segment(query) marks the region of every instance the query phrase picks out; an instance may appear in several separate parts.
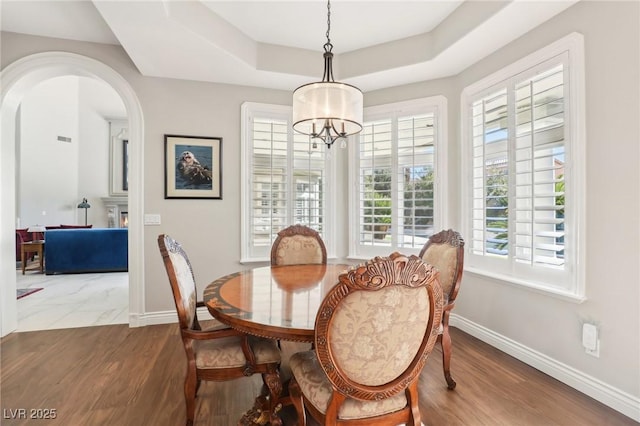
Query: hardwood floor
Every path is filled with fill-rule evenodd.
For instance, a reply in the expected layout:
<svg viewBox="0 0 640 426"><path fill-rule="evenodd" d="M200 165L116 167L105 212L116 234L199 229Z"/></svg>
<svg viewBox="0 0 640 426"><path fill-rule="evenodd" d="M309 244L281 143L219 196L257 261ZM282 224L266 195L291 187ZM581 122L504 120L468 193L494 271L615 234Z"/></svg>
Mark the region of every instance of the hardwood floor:
<svg viewBox="0 0 640 426"><path fill-rule="evenodd" d="M32 424L75 426L184 425L183 379L185 371L185 358L176 324L136 328L120 325L15 333L1 340L1 377L0 388L2 415L0 425L34 425ZM420 384L422 421L427 426L484 425L546 425L580 426L591 425L639 425L634 421L457 329L452 328L453 347L452 372L458 384L454 391L448 391L441 371L441 354L437 345L422 374ZM203 383L200 389L196 414L196 425L231 426L250 407L262 384L258 375L229 382ZM29 418L31 414L45 414L31 409L55 410L56 419L38 420ZM285 426L294 424L294 414L288 408L284 414ZM284 347L283 361L289 358L291 345ZM20 419L21 409L25 409L26 418Z"/></svg>

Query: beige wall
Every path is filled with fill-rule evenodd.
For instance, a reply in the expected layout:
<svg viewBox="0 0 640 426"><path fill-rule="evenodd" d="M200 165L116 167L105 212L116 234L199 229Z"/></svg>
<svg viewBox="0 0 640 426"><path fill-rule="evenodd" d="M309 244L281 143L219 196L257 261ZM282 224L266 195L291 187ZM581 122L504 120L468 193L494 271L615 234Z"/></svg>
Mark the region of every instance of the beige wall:
<svg viewBox="0 0 640 426"><path fill-rule="evenodd" d="M603 381L636 397L640 396L640 261L639 148L639 55L640 49L639 2L581 2L460 75L459 88L464 87L526 54L534 51L574 31L582 33L585 39L586 89L586 221L587 233L583 236L586 249L586 301L580 305L470 274L466 275L456 312L470 320L532 349ZM595 358L585 354L581 341L582 322L593 322L597 324L600 336L600 358Z"/></svg>
<svg viewBox="0 0 640 426"><path fill-rule="evenodd" d="M145 80L143 85L135 88L142 102L145 116L145 210L149 213L159 213L162 218L162 226L145 226L145 243L146 305L149 311L173 309L171 296L168 291L166 274L159 255L156 239L159 233L168 233L183 243L190 256L201 291L207 283L220 276L246 268L240 264L240 113L241 103L245 101L268 102L279 104L290 102L291 94L287 92L252 88L150 78ZM164 199L164 134L222 137L222 184L222 200L194 200Z"/></svg>
<svg viewBox="0 0 640 426"><path fill-rule="evenodd" d="M506 65L574 31L585 34L587 99L587 229L586 302L577 304L470 274L465 276L455 313L476 324L609 385L636 400L640 397L640 258L639 130L639 3L585 2L580 3L455 77L364 94L366 106L439 94L448 97L449 118L448 170L452 196L447 206L449 225L459 228L462 220L461 203L455 189L460 184L459 97L463 88ZM137 93L144 113L145 135L144 156L145 212L161 214L162 226L145 226L145 312L165 311L174 308L156 245L157 234L166 232L181 240L190 254L201 289L207 281L240 268L240 211L240 104L244 101L290 104L291 92L284 91L142 77L120 47L2 34L2 67L28 54L53 50L70 51L100 60L122 74ZM223 137L223 200L163 200L163 137L164 133ZM596 322L600 328L601 350L599 359L586 355L581 345L581 323L586 320ZM346 222L337 224L338 235L347 233L345 195L338 202L339 216ZM345 180L348 163L343 159L338 178ZM347 254L345 242L337 245L339 255Z"/></svg>

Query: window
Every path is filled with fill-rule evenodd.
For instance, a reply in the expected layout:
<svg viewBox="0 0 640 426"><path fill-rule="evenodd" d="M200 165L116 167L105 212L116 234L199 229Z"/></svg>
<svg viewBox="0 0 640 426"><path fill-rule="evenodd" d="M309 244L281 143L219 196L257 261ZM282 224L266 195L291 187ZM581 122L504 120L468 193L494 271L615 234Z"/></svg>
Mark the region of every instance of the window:
<svg viewBox="0 0 640 426"><path fill-rule="evenodd" d="M396 250L409 254L417 254L434 230L443 226L441 196L444 184L444 173L439 173L440 164L444 164L445 149L439 149L446 140L446 100L442 96L374 107L364 108L365 122L357 143L351 145L350 158L350 180L352 189L350 199L351 240L349 256L355 258L368 258L378 255L386 255Z"/></svg>
<svg viewBox="0 0 640 426"><path fill-rule="evenodd" d="M264 261L269 259L272 243L281 229L294 224L302 224L317 230L323 238L329 251L333 247L330 232L332 220L328 204L334 203L329 191L331 159L326 156L323 148L313 148L307 136L292 132L290 120L291 107L251 103L245 103L242 107L242 224L242 261Z"/></svg>
<svg viewBox="0 0 640 426"><path fill-rule="evenodd" d="M582 209L579 204L583 184L584 140L579 125L584 122L580 102L583 97L581 36L571 36L464 90L462 103L465 114L463 148L468 178L465 183L467 268L474 271L575 298L582 298L583 290L579 284L578 258L580 251L577 245Z"/></svg>

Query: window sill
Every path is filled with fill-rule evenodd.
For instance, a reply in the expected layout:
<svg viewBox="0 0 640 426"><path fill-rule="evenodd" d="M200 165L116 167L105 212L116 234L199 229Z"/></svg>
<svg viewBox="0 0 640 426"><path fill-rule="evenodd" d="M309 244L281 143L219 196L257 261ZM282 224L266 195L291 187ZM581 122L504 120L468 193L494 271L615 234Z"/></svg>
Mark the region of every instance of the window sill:
<svg viewBox="0 0 640 426"><path fill-rule="evenodd" d="M473 275L484 278L491 278L496 280L501 283L513 286L569 302L579 304L587 300L584 295L569 291L565 289L558 288L547 286L537 283L512 277L506 275L489 272L483 269L464 267L464 273Z"/></svg>

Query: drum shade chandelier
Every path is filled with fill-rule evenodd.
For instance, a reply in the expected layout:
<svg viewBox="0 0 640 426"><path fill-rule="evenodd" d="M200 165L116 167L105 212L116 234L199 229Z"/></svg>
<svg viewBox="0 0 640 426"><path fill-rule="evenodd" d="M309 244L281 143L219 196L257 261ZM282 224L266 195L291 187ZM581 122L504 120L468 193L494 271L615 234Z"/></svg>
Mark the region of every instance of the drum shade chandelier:
<svg viewBox="0 0 640 426"><path fill-rule="evenodd" d="M333 53L330 38L330 24L331 13L329 0L327 4L327 41L324 45L324 73L321 82L310 83L299 87L293 92L293 129L300 133L309 135L312 140L319 139L329 148L338 139L345 141L348 136L359 133L362 129L363 113L363 94L358 88L351 85L334 81L332 66Z"/></svg>

